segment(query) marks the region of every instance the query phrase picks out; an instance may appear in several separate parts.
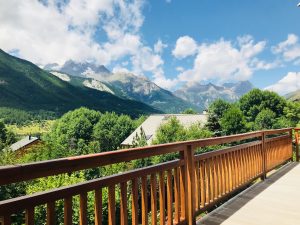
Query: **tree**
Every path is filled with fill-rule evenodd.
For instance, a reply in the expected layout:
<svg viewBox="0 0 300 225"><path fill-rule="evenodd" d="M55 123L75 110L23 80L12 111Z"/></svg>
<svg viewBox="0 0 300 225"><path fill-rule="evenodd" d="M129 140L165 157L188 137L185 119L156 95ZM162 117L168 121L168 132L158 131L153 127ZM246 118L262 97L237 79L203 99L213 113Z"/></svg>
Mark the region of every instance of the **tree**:
<svg viewBox="0 0 300 225"><path fill-rule="evenodd" d="M249 92L241 97L239 101L240 108L245 116L248 122L254 122L257 116L262 110L267 109L268 109L274 112L276 117L281 117L284 113L284 109L287 105L287 101L276 93L268 91L263 91L258 89L254 89Z"/></svg>
<svg viewBox="0 0 300 225"><path fill-rule="evenodd" d="M140 127L140 131L139 135L137 132L136 135L133 139L132 144L133 147L142 147L147 145L147 140L146 135L142 127Z"/></svg>
<svg viewBox="0 0 300 225"><path fill-rule="evenodd" d="M300 119L300 102L294 102L288 101L286 107L284 108L284 112L286 119L290 120L290 122L291 126L295 126L299 123Z"/></svg>
<svg viewBox="0 0 300 225"><path fill-rule="evenodd" d="M241 110L236 106L232 106L227 112L225 112L220 122L222 130L223 133L227 135L234 134L236 134L246 132L247 128L246 125L246 121L244 116Z"/></svg>
<svg viewBox="0 0 300 225"><path fill-rule="evenodd" d="M87 144L92 140L93 128L99 120L101 115L99 112L82 107L73 111L71 111L62 116L54 125L51 131L48 136L48 140L52 142L53 144L57 144L62 146L66 149L76 149L78 144L79 140L83 140Z"/></svg>
<svg viewBox="0 0 300 225"><path fill-rule="evenodd" d="M156 133L156 135L153 141L153 144L158 144L169 143L173 142L186 140L186 133L184 128L183 125L180 124L179 120L175 117L171 117L167 122L161 125L158 129Z"/></svg>
<svg viewBox="0 0 300 225"><path fill-rule="evenodd" d="M184 114L198 114L197 111L193 110L195 109L189 108L187 109L186 109L181 113Z"/></svg>
<svg viewBox="0 0 300 225"><path fill-rule="evenodd" d="M97 123L94 128L93 134L93 138L94 140L99 142L100 147L101 151L109 151L118 149L120 145L128 136L134 129L134 124L132 120L129 116L124 115L118 116L117 114L113 113L106 113L102 115Z"/></svg>
<svg viewBox="0 0 300 225"><path fill-rule="evenodd" d="M210 104L208 111L209 116L208 117L208 121L206 125L207 128L217 134L221 132L221 128L220 121L224 114L231 106L231 104L221 99L219 99Z"/></svg>
<svg viewBox="0 0 300 225"><path fill-rule="evenodd" d="M254 124L256 130L271 129L273 126L276 120L276 114L272 111L269 109L264 109L256 116Z"/></svg>

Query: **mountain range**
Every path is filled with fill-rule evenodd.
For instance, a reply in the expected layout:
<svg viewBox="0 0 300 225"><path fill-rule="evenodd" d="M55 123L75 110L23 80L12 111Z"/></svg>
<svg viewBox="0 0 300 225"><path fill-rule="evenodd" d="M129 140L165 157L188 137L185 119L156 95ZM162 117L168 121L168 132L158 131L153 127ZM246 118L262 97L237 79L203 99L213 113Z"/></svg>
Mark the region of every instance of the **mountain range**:
<svg viewBox="0 0 300 225"><path fill-rule="evenodd" d="M189 102L190 102L199 107L207 109L210 103L217 99L223 99L230 102L233 102L239 99L243 95L253 89L255 87L248 81L242 81L235 83L225 83L222 85L215 85L211 83L206 84L202 84L195 82L193 84L189 84L185 85L179 89L174 92L175 95Z"/></svg>
<svg viewBox="0 0 300 225"><path fill-rule="evenodd" d="M173 92L163 89L153 82L144 76L140 76L130 73L112 73L104 65L97 65L91 62L80 63L70 60L61 66L55 63L49 64L41 68L28 61L12 56L0 50L0 106L29 110L44 110L58 113L60 114L72 109L84 106L102 111L114 111L118 113L125 113L134 116L142 114L159 113L179 113L190 107L199 112L207 108L210 103L216 99L221 98L231 102L236 100L242 95L251 90L253 86L249 81L245 81L236 83L226 83L222 85L193 83L194 84L185 85Z"/></svg>
<svg viewBox="0 0 300 225"><path fill-rule="evenodd" d="M238 100L240 96L255 88L249 81L244 81L236 83L226 83L221 86L218 86L210 83L208 84L193 83L192 85L185 85L174 92L171 92L160 87L144 76L138 76L131 73L112 73L102 65L101 66L97 66L91 63L79 63L69 60L60 68L55 64L46 65L45 69L64 80L74 84L74 83L103 91L107 91L119 97L140 101L152 106L155 108L168 113L179 113L188 108L191 108L199 112L200 112L207 108L210 103L219 98L221 98L231 102Z"/></svg>
<svg viewBox="0 0 300 225"><path fill-rule="evenodd" d="M30 62L10 55L1 50L0 51L0 106L31 111L39 110L43 110L60 114L73 109L83 106L102 111L113 111L130 115L137 116L142 114L159 113L160 111L148 105L141 102L117 97L117 96L106 91L100 91L87 87L78 85L74 85L59 78L42 69Z"/></svg>

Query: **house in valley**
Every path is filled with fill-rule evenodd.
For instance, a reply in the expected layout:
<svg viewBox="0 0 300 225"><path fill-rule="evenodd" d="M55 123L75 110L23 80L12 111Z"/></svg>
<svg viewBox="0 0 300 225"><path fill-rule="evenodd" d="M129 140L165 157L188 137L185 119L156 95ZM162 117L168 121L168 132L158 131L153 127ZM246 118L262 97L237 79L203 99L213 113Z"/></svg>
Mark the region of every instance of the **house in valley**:
<svg viewBox="0 0 300 225"><path fill-rule="evenodd" d="M129 147L133 146L133 144L135 137L140 135L142 130L143 131L148 145L151 145L152 141L154 138L156 134L157 129L164 123L168 121L168 119L172 117L176 117L181 124L185 127L189 127L193 124L199 123L203 126L207 121L208 117L209 116L205 113L201 114L160 114L150 115L140 126L121 143L121 146L125 147Z"/></svg>

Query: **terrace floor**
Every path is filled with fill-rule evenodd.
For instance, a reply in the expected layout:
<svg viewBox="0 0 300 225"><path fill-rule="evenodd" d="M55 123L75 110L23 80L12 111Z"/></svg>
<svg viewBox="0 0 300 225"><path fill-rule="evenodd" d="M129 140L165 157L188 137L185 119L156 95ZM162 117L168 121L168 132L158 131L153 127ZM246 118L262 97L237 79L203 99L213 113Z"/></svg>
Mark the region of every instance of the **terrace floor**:
<svg viewBox="0 0 300 225"><path fill-rule="evenodd" d="M278 225L291 225L300 224L300 163L293 162L284 166L268 177L265 181L255 184L207 215L197 222L197 225Z"/></svg>

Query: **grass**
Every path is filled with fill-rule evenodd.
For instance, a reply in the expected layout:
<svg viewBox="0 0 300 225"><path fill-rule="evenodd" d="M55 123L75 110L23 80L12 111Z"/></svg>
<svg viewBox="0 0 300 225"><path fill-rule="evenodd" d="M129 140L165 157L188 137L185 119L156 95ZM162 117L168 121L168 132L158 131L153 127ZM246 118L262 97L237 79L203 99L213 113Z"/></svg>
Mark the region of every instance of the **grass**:
<svg viewBox="0 0 300 225"><path fill-rule="evenodd" d="M21 126L13 125L8 125L8 129L12 130L13 132L19 136L23 136L39 134L44 134L50 131L51 128L55 121L56 120L44 120L46 121L36 122L32 122L28 125Z"/></svg>

